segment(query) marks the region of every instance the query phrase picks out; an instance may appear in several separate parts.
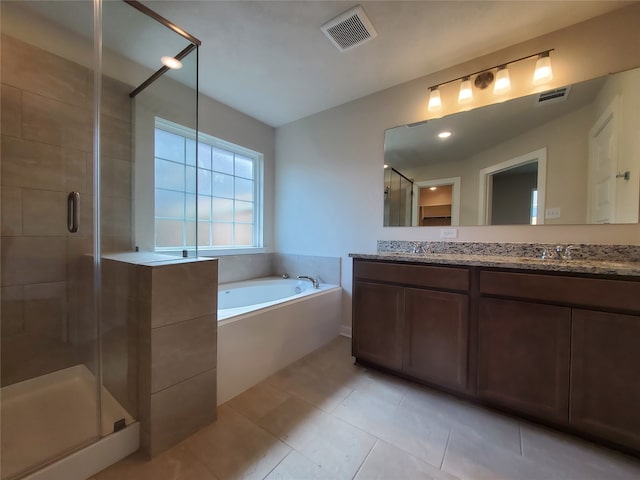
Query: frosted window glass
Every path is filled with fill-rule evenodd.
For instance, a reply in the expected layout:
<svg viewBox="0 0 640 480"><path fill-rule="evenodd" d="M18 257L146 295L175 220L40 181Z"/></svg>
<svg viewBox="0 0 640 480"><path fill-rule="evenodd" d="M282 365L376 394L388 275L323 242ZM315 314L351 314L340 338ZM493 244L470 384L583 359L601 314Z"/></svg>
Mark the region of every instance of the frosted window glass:
<svg viewBox="0 0 640 480"><path fill-rule="evenodd" d="M184 181L184 166L171 162L160 159L156 159L155 164L155 184L156 188L161 188L177 190L184 190L185 186Z"/></svg>
<svg viewBox="0 0 640 480"><path fill-rule="evenodd" d="M211 197L199 195L198 198L198 220L211 220Z"/></svg>
<svg viewBox="0 0 640 480"><path fill-rule="evenodd" d="M253 203L249 202L237 201L235 203L235 214L234 221L236 222L251 223L253 220Z"/></svg>
<svg viewBox="0 0 640 480"><path fill-rule="evenodd" d="M213 246L229 246L233 245L233 224L229 223L213 223L212 226Z"/></svg>
<svg viewBox="0 0 640 480"><path fill-rule="evenodd" d="M198 222L198 230L197 234L198 242L198 246L201 247L211 246L211 241L210 237L211 233L211 224L208 222Z"/></svg>
<svg viewBox="0 0 640 480"><path fill-rule="evenodd" d="M185 138L162 130L156 129L155 132L155 157L159 157L165 159L183 163L185 162Z"/></svg>
<svg viewBox="0 0 640 480"><path fill-rule="evenodd" d="M196 193L196 177L197 171L195 167L186 167L185 171L186 177L186 192L192 193Z"/></svg>
<svg viewBox="0 0 640 480"><path fill-rule="evenodd" d="M156 246L163 247L183 247L183 220L170 220L156 219L155 224L156 242Z"/></svg>
<svg viewBox="0 0 640 480"><path fill-rule="evenodd" d="M241 177L249 179L254 179L253 170L253 160L236 154L235 161L235 175Z"/></svg>
<svg viewBox="0 0 640 480"><path fill-rule="evenodd" d="M252 201L253 199L253 181L241 178L235 177L235 198L239 200Z"/></svg>
<svg viewBox="0 0 640 480"><path fill-rule="evenodd" d="M184 207L185 193L168 190L156 189L155 194L155 217L170 217L182 219L184 215Z"/></svg>
<svg viewBox="0 0 640 480"><path fill-rule="evenodd" d="M185 214L187 219L191 220L195 220L197 215L196 210L196 195L191 194L187 194L186 199Z"/></svg>
<svg viewBox="0 0 640 480"><path fill-rule="evenodd" d="M230 174L232 175L234 172L234 154L228 151L213 147L212 150L212 169L218 172Z"/></svg>
<svg viewBox="0 0 640 480"><path fill-rule="evenodd" d="M252 225L248 224L235 224L235 246L249 246L253 245L253 229Z"/></svg>
<svg viewBox="0 0 640 480"><path fill-rule="evenodd" d="M185 224L185 235L186 241L185 246L190 247L196 247L196 221L186 221Z"/></svg>
<svg viewBox="0 0 640 480"><path fill-rule="evenodd" d="M233 221L233 202L232 200L213 197L212 200L212 216L213 220L220 221Z"/></svg>
<svg viewBox="0 0 640 480"><path fill-rule="evenodd" d="M226 175L219 173L213 173L212 184L212 194L218 197L233 198L234 177L230 175Z"/></svg>
<svg viewBox="0 0 640 480"><path fill-rule="evenodd" d="M216 247L253 246L255 240L255 218L261 206L257 200L256 194L261 186L257 184L256 176L260 173L259 153L255 158L241 147L201 134L195 142L195 133L185 127L183 135L179 125L162 128L163 121L158 121L155 131L155 200L156 246L174 249L181 249L198 245L205 248Z"/></svg>
<svg viewBox="0 0 640 480"><path fill-rule="evenodd" d="M210 171L202 169L198 169L198 194L205 195L211 195L211 180L212 174Z"/></svg>
<svg viewBox="0 0 640 480"><path fill-rule="evenodd" d="M186 164L195 166L196 164L196 143L195 141L190 139L186 139Z"/></svg>
<svg viewBox="0 0 640 480"><path fill-rule="evenodd" d="M206 169L211 170L211 165L212 147L204 143L200 142L198 145L198 167Z"/></svg>

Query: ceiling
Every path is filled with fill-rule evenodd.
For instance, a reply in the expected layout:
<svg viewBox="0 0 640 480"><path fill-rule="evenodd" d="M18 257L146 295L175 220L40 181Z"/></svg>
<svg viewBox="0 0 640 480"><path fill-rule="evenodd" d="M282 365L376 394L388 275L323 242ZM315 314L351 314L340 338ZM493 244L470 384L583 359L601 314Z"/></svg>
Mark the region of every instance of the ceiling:
<svg viewBox="0 0 640 480"><path fill-rule="evenodd" d="M562 28L632 3L614 0L586 1L331 1L244 1L143 0L142 3L201 40L199 85L200 92L269 125L276 127L390 87L433 73L509 46ZM118 0L104 0L104 46L154 70L158 69L160 52L177 52L186 45L186 41ZM358 4L362 6L377 32L377 37L362 45L341 53L320 30L321 25ZM92 2L44 1L15 2L88 39L92 38L91 19Z"/></svg>
<svg viewBox="0 0 640 480"><path fill-rule="evenodd" d="M145 4L201 40L203 44L200 54L200 92L272 126L276 127L387 88L443 69L602 14L631 3L614 1L263 1L154 1L144 0ZM319 30L322 24L358 4L362 5L378 34L372 41L342 53Z"/></svg>

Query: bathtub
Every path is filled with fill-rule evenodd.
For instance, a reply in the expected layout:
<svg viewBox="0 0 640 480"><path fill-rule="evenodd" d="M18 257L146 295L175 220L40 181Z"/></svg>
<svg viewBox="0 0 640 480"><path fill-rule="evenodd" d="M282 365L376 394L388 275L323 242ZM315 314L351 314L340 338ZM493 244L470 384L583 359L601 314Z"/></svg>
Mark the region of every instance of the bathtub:
<svg viewBox="0 0 640 480"><path fill-rule="evenodd" d="M341 286L321 284L319 289L314 289L310 281L272 277L218 285L218 335L217 368L218 404L223 403L256 384L293 362L335 338L340 333L342 292Z"/></svg>

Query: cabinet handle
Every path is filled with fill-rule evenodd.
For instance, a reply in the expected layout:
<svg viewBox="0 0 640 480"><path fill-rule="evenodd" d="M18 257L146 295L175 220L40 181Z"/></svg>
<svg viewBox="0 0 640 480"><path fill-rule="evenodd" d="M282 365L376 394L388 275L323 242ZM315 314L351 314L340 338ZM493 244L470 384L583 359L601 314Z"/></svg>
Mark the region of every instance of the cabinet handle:
<svg viewBox="0 0 640 480"><path fill-rule="evenodd" d="M79 193L74 191L69 193L67 200L67 228L70 233L74 233L78 232L79 226L78 209L80 196Z"/></svg>

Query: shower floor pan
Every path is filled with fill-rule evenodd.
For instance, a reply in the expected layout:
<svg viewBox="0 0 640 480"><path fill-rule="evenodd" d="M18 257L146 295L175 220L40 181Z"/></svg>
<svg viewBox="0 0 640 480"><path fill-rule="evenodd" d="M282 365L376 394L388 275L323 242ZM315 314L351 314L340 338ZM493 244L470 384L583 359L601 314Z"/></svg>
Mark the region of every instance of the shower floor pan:
<svg viewBox="0 0 640 480"><path fill-rule="evenodd" d="M76 365L65 369L1 388L0 418L1 422L0 471L2 480L41 465L88 444L97 439L96 378L85 365ZM102 436L113 432L114 422L124 418L127 426L134 421L132 417L103 386L102 390Z"/></svg>

